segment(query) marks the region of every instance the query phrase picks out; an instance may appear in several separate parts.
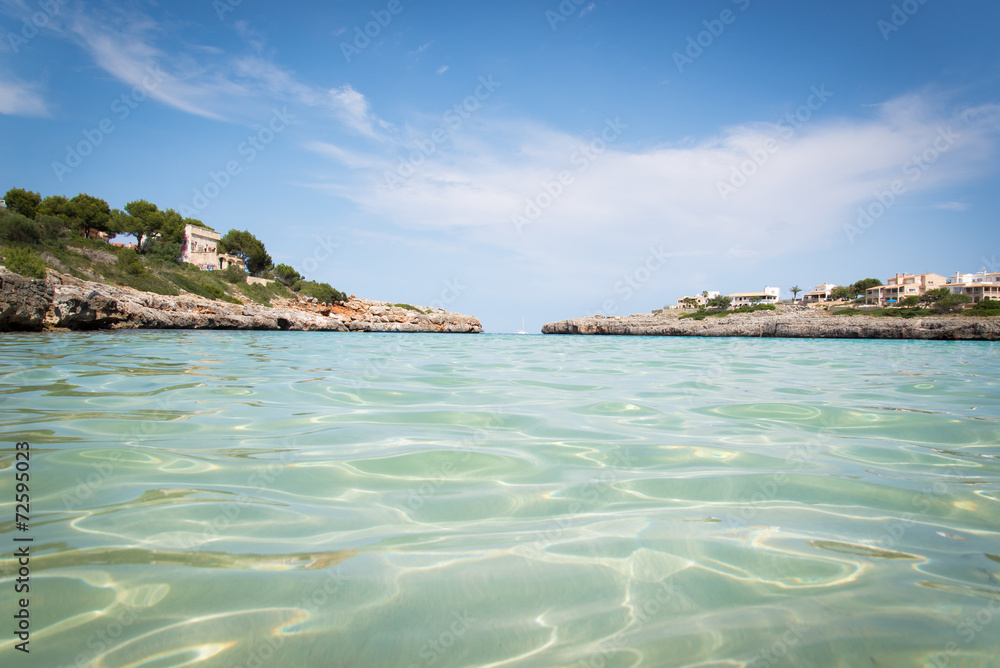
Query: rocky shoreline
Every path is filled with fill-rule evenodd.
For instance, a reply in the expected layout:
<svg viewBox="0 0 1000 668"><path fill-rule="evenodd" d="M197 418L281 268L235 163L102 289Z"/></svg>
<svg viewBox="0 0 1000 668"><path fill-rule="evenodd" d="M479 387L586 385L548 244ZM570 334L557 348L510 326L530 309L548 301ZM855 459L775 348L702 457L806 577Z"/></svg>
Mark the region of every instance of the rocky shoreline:
<svg viewBox="0 0 1000 668"><path fill-rule="evenodd" d="M0 267L0 331L40 331L126 329L196 329L370 332L481 333L483 328L477 318L433 308L405 308L382 302L351 297L347 303L330 306L299 299L273 299L271 307L254 304L236 304L209 299L187 293L175 297L165 296L107 284L82 280L50 270L44 280L26 278Z"/></svg>
<svg viewBox="0 0 1000 668"><path fill-rule="evenodd" d="M902 318L855 316L839 316L799 305L780 306L778 310L731 314L723 318L709 316L702 320L680 319L681 312L619 316L593 316L548 323L542 329L543 334L584 335L753 337L867 339L904 339L993 341L1000 340L1000 318L945 316L906 319Z"/></svg>

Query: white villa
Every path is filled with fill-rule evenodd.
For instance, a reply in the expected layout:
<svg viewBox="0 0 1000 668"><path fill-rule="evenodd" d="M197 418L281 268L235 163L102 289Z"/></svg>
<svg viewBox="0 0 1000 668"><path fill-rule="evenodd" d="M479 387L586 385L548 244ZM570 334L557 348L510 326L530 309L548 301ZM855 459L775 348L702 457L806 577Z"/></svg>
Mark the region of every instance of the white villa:
<svg viewBox="0 0 1000 668"><path fill-rule="evenodd" d="M193 264L204 270L216 270L225 269L232 265L236 265L245 269L245 263L239 257L217 252L217 246L221 236L218 232L190 224L185 226L184 237L182 243L182 261Z"/></svg>
<svg viewBox="0 0 1000 668"><path fill-rule="evenodd" d="M947 280L944 276L931 273L916 275L902 274L898 273L893 277L888 279L885 285L866 289L865 302L879 304L894 303L906 297L913 296L920 296L931 290L946 286Z"/></svg>
<svg viewBox="0 0 1000 668"><path fill-rule="evenodd" d="M736 293L728 295L732 300L732 307L738 307L745 305L751 305L755 303L768 304L776 304L780 299L780 288L766 286L763 291L757 292Z"/></svg>
<svg viewBox="0 0 1000 668"><path fill-rule="evenodd" d="M702 307L706 305L708 301L714 298L719 297L721 293L718 291L707 291L707 294L701 294L694 296L678 298L676 305L673 308L677 309L692 308L684 303L688 300L694 300L694 307Z"/></svg>
<svg viewBox="0 0 1000 668"><path fill-rule="evenodd" d="M987 299L1000 300L1000 272L989 273L984 269L974 274L968 273L963 274L958 272L953 276L948 278L945 287L949 288L952 294L964 294L969 296L974 304Z"/></svg>
<svg viewBox="0 0 1000 668"><path fill-rule="evenodd" d="M816 303L830 300L832 290L837 286L831 283L825 283L816 286L810 291L803 294L802 303Z"/></svg>

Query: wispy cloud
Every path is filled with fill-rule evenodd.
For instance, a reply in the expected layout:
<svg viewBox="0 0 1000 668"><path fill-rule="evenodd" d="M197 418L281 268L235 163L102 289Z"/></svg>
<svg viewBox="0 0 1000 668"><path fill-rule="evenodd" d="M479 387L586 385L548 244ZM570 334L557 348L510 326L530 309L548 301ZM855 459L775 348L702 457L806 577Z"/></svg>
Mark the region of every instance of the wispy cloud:
<svg viewBox="0 0 1000 668"><path fill-rule="evenodd" d="M329 103L331 108L344 124L362 134L375 139L385 138L381 131L391 129L392 125L378 118L371 113L370 106L365 96L357 91L350 84L337 88L329 90Z"/></svg>
<svg viewBox="0 0 1000 668"><path fill-rule="evenodd" d="M443 65L436 70L437 75L441 75L447 72L450 68L448 65Z"/></svg>
<svg viewBox="0 0 1000 668"><path fill-rule="evenodd" d="M963 212L969 210L969 204L962 202L953 201L951 202L945 202L937 204L932 208L939 210L946 210L950 211Z"/></svg>
<svg viewBox="0 0 1000 668"><path fill-rule="evenodd" d="M453 139L449 149L428 157L422 168L397 191L385 188L384 160L373 160L368 169L354 156L351 173L316 184L358 204L366 214L404 228L474 230L481 239L550 261L570 255L595 261L618 246L634 245L637 240L669 240L673 247L697 250L731 249L734 256L747 257L793 251L842 236L842 225L856 217L856 210L897 179L908 179L907 197L980 177L991 162L1000 126L1000 107L981 107L950 114L936 113L917 96L888 101L869 119L844 119L807 126L790 138L783 138L779 127L758 122L735 126L695 144L626 149L626 139L634 146L641 138L629 138L626 129L621 143L608 146L580 171L578 158L595 137L575 136L528 122L473 119ZM781 147L745 187L725 202L719 198L718 187L761 146L777 137ZM519 236L511 220L563 173L570 173L572 180ZM958 137L948 151L913 180L913 158L923 155L947 127ZM370 109L356 100L357 118L366 118ZM409 148L399 142L394 147L402 156Z"/></svg>
<svg viewBox="0 0 1000 668"><path fill-rule="evenodd" d="M120 11L98 15L80 10L70 20L69 31L76 41L93 59L96 64L113 76L131 86L144 86L151 97L165 104L186 112L214 119L224 118L211 109L211 100L224 90L229 93L243 92L234 84L218 80L212 81L199 80L194 71L179 74L168 67L172 59L155 46L155 37L162 32L160 26L146 14ZM151 71L164 73L154 88L148 85Z"/></svg>
<svg viewBox="0 0 1000 668"><path fill-rule="evenodd" d="M421 53L426 50L433 45L434 41L435 40L431 40L411 51L407 54L411 56L417 55Z"/></svg>
<svg viewBox="0 0 1000 668"><path fill-rule="evenodd" d="M49 110L41 92L41 86L25 82L15 78L5 76L0 72L0 114L19 116L42 117L49 115Z"/></svg>

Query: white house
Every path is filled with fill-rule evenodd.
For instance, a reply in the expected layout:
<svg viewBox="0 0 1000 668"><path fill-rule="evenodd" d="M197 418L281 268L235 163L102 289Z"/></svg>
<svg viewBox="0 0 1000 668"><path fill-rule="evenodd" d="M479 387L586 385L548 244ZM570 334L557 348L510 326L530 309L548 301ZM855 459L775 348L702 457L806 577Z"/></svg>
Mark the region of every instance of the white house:
<svg viewBox="0 0 1000 668"><path fill-rule="evenodd" d="M732 300L732 306L735 307L757 303L766 304L776 304L780 299L780 288L766 286L763 291L755 292L735 293L728 295Z"/></svg>
<svg viewBox="0 0 1000 668"><path fill-rule="evenodd" d="M987 299L1000 300L1000 273L989 273L984 269L974 274L967 273L963 274L958 272L953 276L948 278L945 287L949 288L952 294L967 294L975 303Z"/></svg>
<svg viewBox="0 0 1000 668"><path fill-rule="evenodd" d="M805 303L816 303L830 300L831 291L837 286L830 283L825 283L816 286L809 292L804 293L802 301Z"/></svg>

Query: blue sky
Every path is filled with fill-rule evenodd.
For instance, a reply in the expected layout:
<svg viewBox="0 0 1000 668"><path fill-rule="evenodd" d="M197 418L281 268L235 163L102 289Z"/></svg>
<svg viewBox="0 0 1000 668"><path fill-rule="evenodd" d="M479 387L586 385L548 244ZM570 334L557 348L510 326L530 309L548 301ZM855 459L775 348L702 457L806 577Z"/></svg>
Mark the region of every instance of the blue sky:
<svg viewBox="0 0 1000 668"><path fill-rule="evenodd" d="M836 3L746 0L655 2L567 1L482 3L405 0L274 4L251 0L85 3L69 0L0 0L0 190L21 186L47 195L91 193L118 207L140 197L201 219L218 230L248 229L265 242L273 258L357 296L443 307L480 316L488 331L501 332L580 315L642 313L706 289L727 292L887 277L898 271L949 273L999 267L997 166L1000 125L1000 3L984 0L843 1Z"/></svg>

